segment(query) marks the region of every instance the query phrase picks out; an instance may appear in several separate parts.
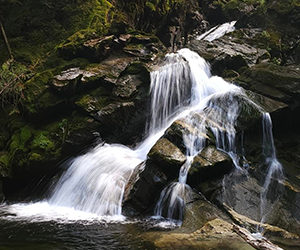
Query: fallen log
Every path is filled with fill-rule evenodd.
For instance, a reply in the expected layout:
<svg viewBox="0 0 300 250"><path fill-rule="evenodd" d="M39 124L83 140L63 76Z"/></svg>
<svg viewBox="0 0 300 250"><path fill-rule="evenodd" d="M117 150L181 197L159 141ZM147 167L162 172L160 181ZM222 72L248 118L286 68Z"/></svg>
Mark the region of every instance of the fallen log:
<svg viewBox="0 0 300 250"><path fill-rule="evenodd" d="M246 229L239 226L235 224L233 224L233 231L243 238L247 243L256 249L261 250L284 250L271 242L264 238L257 239Z"/></svg>

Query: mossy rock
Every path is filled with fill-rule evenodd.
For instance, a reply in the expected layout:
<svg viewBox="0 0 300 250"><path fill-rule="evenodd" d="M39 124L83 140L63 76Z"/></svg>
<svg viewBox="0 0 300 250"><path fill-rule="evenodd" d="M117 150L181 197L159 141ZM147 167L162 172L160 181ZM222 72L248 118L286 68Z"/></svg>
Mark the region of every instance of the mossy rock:
<svg viewBox="0 0 300 250"><path fill-rule="evenodd" d="M88 94L83 95L79 97L75 104L79 109L87 113L87 114L94 115L107 105L109 104L109 98L105 92L106 92L106 90L102 88L99 88L93 91Z"/></svg>
<svg viewBox="0 0 300 250"><path fill-rule="evenodd" d="M83 116L76 112L74 112L71 116L63 120L62 128L64 132L63 141L63 146L62 150L64 155L74 155L78 153L85 148L92 145L95 140L100 139L101 134L99 134L100 128L99 123L92 118L91 117Z"/></svg>
<svg viewBox="0 0 300 250"><path fill-rule="evenodd" d="M62 121L49 124L43 127L37 128L23 123L22 127L16 129L10 139L7 145L7 151L3 151L1 159L2 165L5 166L7 175L14 177L19 177L23 174L28 175L30 172L34 175L39 175L39 170L35 169L39 165L48 167L58 161L62 156L61 148L63 143L64 134L61 127ZM46 169L40 167L41 172L45 173Z"/></svg>
<svg viewBox="0 0 300 250"><path fill-rule="evenodd" d="M67 111L66 102L52 91L48 85L53 76L50 71L45 71L41 73L38 73L32 78L24 84L24 92L23 90L24 98L21 104L21 108L26 116L30 118L36 118L40 120L44 119L45 121L50 120L60 115L61 111Z"/></svg>
<svg viewBox="0 0 300 250"><path fill-rule="evenodd" d="M67 59L70 59L78 57L82 57L87 59L92 62L96 62L100 61L104 59L110 55L112 50L117 49L117 47L121 48L117 42L117 38L113 35L110 36L98 37L94 34L94 38L88 40L88 37L93 37L93 34L89 34L88 36L81 36L76 33L71 37L70 36L70 41L60 45L58 48L58 50L61 56ZM78 36L82 38L77 38ZM73 38L74 35L76 38ZM79 40L79 42L75 41Z"/></svg>
<svg viewBox="0 0 300 250"><path fill-rule="evenodd" d="M296 0L282 0L284 1L280 1L272 2L269 6L269 8L276 11L277 13L281 15L285 15L292 12L295 9L300 7L300 2Z"/></svg>

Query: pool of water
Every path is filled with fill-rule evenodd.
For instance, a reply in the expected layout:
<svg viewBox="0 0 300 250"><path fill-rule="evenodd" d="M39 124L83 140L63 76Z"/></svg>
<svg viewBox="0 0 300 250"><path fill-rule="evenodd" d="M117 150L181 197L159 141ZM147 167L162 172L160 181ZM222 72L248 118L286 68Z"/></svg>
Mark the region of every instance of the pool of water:
<svg viewBox="0 0 300 250"><path fill-rule="evenodd" d="M76 211L71 210L62 212L59 214L47 208L46 204L38 204L39 209L37 209L37 204L21 204L8 206L3 204L0 208L0 249L3 250L11 249L16 250L20 249L25 250L42 250L79 249L100 249L152 249L140 236L142 232L139 221L129 221L124 218L103 218L92 215L84 214L79 212L75 221ZM44 211L40 211L42 207Z"/></svg>
<svg viewBox="0 0 300 250"><path fill-rule="evenodd" d="M132 250L146 249L150 250L155 249L185 249L189 250L194 249L209 249L216 250L220 249L241 250L252 250L254 249L239 237L230 235L229 236L223 235L208 236L200 234L196 237L191 233L185 234L186 228L178 228L177 224L173 222L159 221L150 219L136 220L131 220L122 216L108 217L103 217L67 208L50 206L47 202L37 202L37 203L6 205L0 205L0 250L69 250L79 249L82 250L102 250L106 249L113 250L121 250L134 249ZM298 249L295 244L290 244L286 245L285 242L277 242L286 249L291 250Z"/></svg>

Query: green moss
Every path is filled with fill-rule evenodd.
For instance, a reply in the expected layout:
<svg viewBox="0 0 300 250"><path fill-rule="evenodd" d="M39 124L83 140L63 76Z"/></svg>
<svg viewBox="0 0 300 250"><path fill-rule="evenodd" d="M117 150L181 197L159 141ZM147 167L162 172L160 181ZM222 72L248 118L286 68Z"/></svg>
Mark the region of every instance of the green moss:
<svg viewBox="0 0 300 250"><path fill-rule="evenodd" d="M2 151L1 153L2 155L0 157L0 166L2 166L6 168L8 167L10 162L9 157L5 152L4 155Z"/></svg>
<svg viewBox="0 0 300 250"><path fill-rule="evenodd" d="M14 133L11 138L10 149L10 151L13 151L19 148L22 149L24 148L24 143L23 146L20 142L20 140L19 131L18 131Z"/></svg>
<svg viewBox="0 0 300 250"><path fill-rule="evenodd" d="M39 162L43 160L43 158L40 154L36 153L31 153L29 156L29 161L32 162Z"/></svg>
<svg viewBox="0 0 300 250"><path fill-rule="evenodd" d="M20 136L20 141L21 145L25 145L25 144L32 136L31 128L27 125L27 126L21 129Z"/></svg>
<svg viewBox="0 0 300 250"><path fill-rule="evenodd" d="M24 88L25 100L26 98L30 99L34 96L38 95L45 90L49 81L53 76L52 72L50 70L46 70L46 71L39 73L38 73L24 84Z"/></svg>
<svg viewBox="0 0 300 250"><path fill-rule="evenodd" d="M298 0L284 0L280 1L274 1L270 4L269 8L274 10L278 13L282 15L284 15L292 11L295 7L299 7L300 5L300 1Z"/></svg>
<svg viewBox="0 0 300 250"><path fill-rule="evenodd" d="M49 70L37 74L31 79L24 84L24 98L22 101L22 103L27 115L32 116L38 115L45 111L48 107L52 107L62 102L62 99L52 91L51 90L48 85L49 81L51 80L53 76L52 72Z"/></svg>
<svg viewBox="0 0 300 250"><path fill-rule="evenodd" d="M32 144L32 148L35 149L41 149L45 151L46 152L48 152L54 149L54 144L49 137L49 133L46 131L42 131L44 132L40 132L35 135Z"/></svg>
<svg viewBox="0 0 300 250"><path fill-rule="evenodd" d="M95 98L90 95L84 95L83 97L76 102L76 106L77 105L82 108L89 112L90 111L98 111L106 105L109 103L107 102L108 98L104 96L100 96L96 98Z"/></svg>
<svg viewBox="0 0 300 250"><path fill-rule="evenodd" d="M257 33L254 37L250 39L246 39L248 43L258 48L260 48L267 49L272 57L280 57L281 51L282 50L281 45L282 35L277 31L270 29L269 30L265 30L260 33Z"/></svg>
<svg viewBox="0 0 300 250"><path fill-rule="evenodd" d="M6 1L3 5L3 16L4 24L14 57L18 60L35 66L44 62L45 58L54 53L57 45L74 33L79 30L87 30L97 32L100 34L107 32L111 22L110 10L113 6L108 0L81 0L75 1L63 0L58 2L48 1L39 1L29 0L24 2L10 1ZM0 51L0 62L3 62L8 56L3 43L1 45L4 49Z"/></svg>
<svg viewBox="0 0 300 250"><path fill-rule="evenodd" d="M18 149L22 149L20 150L25 151L28 149L28 143L32 137L34 132L34 129L28 125L24 127L24 123L20 122L19 121L19 126L17 126L10 140L10 144L9 146L10 152L12 152Z"/></svg>
<svg viewBox="0 0 300 250"><path fill-rule="evenodd" d="M148 1L146 3L146 7L148 7L151 11L155 12L153 11L156 11L156 8L154 4Z"/></svg>
<svg viewBox="0 0 300 250"><path fill-rule="evenodd" d="M137 74L141 72L146 70L145 67L141 62L137 61L132 63L127 67L127 70L126 68L125 73L130 74Z"/></svg>
<svg viewBox="0 0 300 250"><path fill-rule="evenodd" d="M66 41L58 45L57 49L63 49L76 50L77 47L81 45L87 40L97 37L95 30L87 29L82 29L84 30L80 30L71 35Z"/></svg>

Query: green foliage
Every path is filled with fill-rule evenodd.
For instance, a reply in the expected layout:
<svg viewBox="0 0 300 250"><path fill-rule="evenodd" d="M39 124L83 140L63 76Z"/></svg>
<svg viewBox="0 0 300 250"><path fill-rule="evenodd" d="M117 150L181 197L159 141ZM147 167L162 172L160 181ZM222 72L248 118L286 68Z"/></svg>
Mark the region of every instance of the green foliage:
<svg viewBox="0 0 300 250"><path fill-rule="evenodd" d="M51 151L54 147L54 143L50 140L48 132L41 132L36 135L35 136L34 141L33 139L32 145L33 149L41 149L45 151L46 152Z"/></svg>
<svg viewBox="0 0 300 250"><path fill-rule="evenodd" d="M109 11L113 6L106 0L64 0L60 1L50 0L20 0L18 1L7 1L1 6L3 23L9 40L14 57L19 61L25 62L32 65L36 65L41 63L51 54L55 51L56 46L72 34L79 30L88 29L101 33L107 30L110 22L109 17ZM0 40L0 62L6 61L7 55L4 45L4 41Z"/></svg>
<svg viewBox="0 0 300 250"><path fill-rule="evenodd" d="M21 145L25 145L25 144L32 136L32 132L30 127L28 126L26 126L22 128L20 132L20 141Z"/></svg>
<svg viewBox="0 0 300 250"><path fill-rule="evenodd" d="M23 96L23 86L25 81L31 76L31 72L22 64L12 60L9 60L4 63L3 63L1 68L0 69L0 101L2 104L2 106L9 104L11 104L15 106L19 103L19 101Z"/></svg>
<svg viewBox="0 0 300 250"><path fill-rule="evenodd" d="M279 1L275 1L270 5L270 9L272 9L276 11L278 13L284 15L292 11L295 7L299 7L300 5L300 1L298 0L283 0Z"/></svg>
<svg viewBox="0 0 300 250"><path fill-rule="evenodd" d="M155 3L154 5L152 2L148 1L146 3L146 7L148 7L151 11L155 11L156 9Z"/></svg>

